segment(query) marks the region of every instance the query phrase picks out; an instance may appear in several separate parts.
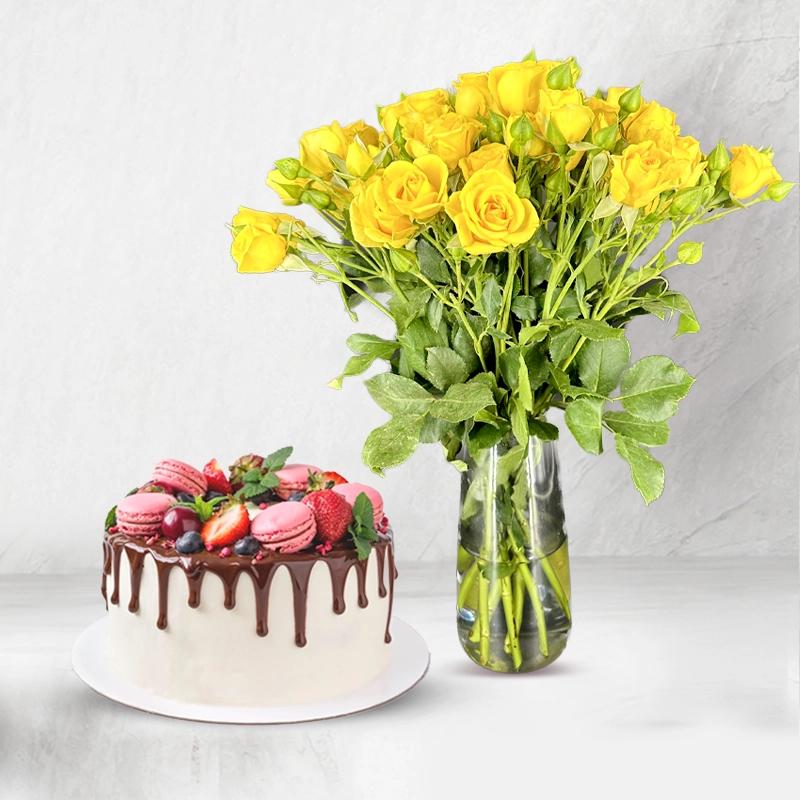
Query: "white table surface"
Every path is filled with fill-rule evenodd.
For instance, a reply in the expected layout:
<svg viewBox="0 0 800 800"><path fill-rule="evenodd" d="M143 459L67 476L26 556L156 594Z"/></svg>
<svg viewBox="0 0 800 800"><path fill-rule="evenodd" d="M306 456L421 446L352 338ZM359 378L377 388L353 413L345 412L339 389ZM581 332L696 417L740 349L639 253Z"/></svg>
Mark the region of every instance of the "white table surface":
<svg viewBox="0 0 800 800"><path fill-rule="evenodd" d="M573 565L574 629L562 659L541 672L520 676L493 675L472 664L461 651L455 634L453 581L450 566L401 566L395 612L425 636L433 657L428 675L414 691L390 705L348 718L287 726L245 727L193 723L152 716L113 704L91 691L70 670L70 649L79 632L104 613L97 575L0 577L0 798L26 798L171 798L349 798L583 798L770 798L798 797L798 566L795 558L749 559L576 559Z"/></svg>

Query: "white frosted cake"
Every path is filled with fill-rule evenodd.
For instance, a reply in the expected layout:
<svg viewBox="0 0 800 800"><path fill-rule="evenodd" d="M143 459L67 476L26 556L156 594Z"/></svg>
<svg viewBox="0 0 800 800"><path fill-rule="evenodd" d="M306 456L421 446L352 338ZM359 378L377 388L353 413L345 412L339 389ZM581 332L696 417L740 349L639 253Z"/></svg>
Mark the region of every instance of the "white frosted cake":
<svg viewBox="0 0 800 800"><path fill-rule="evenodd" d="M281 458L248 456L243 470L232 466L230 480L212 460L203 473L175 460L158 463L151 481L121 501L109 517L104 538L103 594L108 603L109 661L121 678L154 694L187 703L248 706L276 706L319 701L350 692L372 681L388 667L390 655L390 620L395 573L392 538L377 491L307 465L284 465Z"/></svg>

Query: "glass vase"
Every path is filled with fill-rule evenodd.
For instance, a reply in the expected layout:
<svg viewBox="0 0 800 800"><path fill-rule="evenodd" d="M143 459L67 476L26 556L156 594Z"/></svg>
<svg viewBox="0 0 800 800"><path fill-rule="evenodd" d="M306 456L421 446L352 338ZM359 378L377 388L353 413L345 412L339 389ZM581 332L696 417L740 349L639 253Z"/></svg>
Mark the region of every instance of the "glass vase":
<svg viewBox="0 0 800 800"><path fill-rule="evenodd" d="M555 442L532 438L522 446L509 434L491 448L480 451L474 459L465 451L460 457L468 466L463 473L459 526L457 624L460 641L468 657L486 669L508 673L528 672L550 665L564 651L571 625L569 561Z"/></svg>

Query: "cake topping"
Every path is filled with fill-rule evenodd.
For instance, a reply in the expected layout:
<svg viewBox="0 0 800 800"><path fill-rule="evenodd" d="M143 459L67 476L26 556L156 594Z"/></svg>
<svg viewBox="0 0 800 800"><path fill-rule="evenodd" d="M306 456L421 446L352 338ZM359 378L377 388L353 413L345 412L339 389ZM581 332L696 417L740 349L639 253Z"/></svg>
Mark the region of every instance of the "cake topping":
<svg viewBox="0 0 800 800"><path fill-rule="evenodd" d="M205 545L214 547L230 545L248 534L250 527L250 516L242 503L233 502L229 505L225 506L204 523L201 533Z"/></svg>
<svg viewBox="0 0 800 800"><path fill-rule="evenodd" d="M260 552L261 546L260 542L255 537L248 535L238 540L234 545L233 552L239 556L252 556Z"/></svg>
<svg viewBox="0 0 800 800"><path fill-rule="evenodd" d="M360 493L365 493L371 502L374 514L374 528L378 526L384 514L384 506L382 497L378 491L371 487L364 484L354 483L348 483L334 486L332 490L340 494L353 506Z"/></svg>
<svg viewBox="0 0 800 800"><path fill-rule="evenodd" d="M178 492L185 492L195 496L204 495L207 490L207 479L202 473L186 463L172 459L167 459L157 463L153 471L152 480L171 488Z"/></svg>
<svg viewBox="0 0 800 800"><path fill-rule="evenodd" d="M254 517L251 523L251 533L265 548L283 553L293 553L304 549L312 543L316 533L316 524L312 510L306 505L299 502L288 501L271 506Z"/></svg>
<svg viewBox="0 0 800 800"><path fill-rule="evenodd" d="M354 500L352 509L353 521L349 529L350 534L357 550L359 561L368 558L371 551L372 543L378 541L378 536L375 530L373 506L369 496L364 492L360 492Z"/></svg>
<svg viewBox="0 0 800 800"><path fill-rule="evenodd" d="M175 541L184 534L190 531L200 532L202 525L199 514L195 509L188 506L180 505L176 505L169 509L164 516L161 525L161 530L164 537L169 540Z"/></svg>
<svg viewBox="0 0 800 800"><path fill-rule="evenodd" d="M208 491L218 493L222 496L233 495L233 489L229 480L223 471L216 459L212 459L203 467L203 473L206 478Z"/></svg>
<svg viewBox="0 0 800 800"><path fill-rule="evenodd" d="M280 482L277 471L283 468L293 449L291 446L280 449L263 458L252 455L243 457L237 460L231 468L231 484L235 491L235 496L239 499L249 500L254 503L268 502L274 499L273 490L277 489Z"/></svg>
<svg viewBox="0 0 800 800"><path fill-rule="evenodd" d="M182 554L190 554L198 552L202 550L204 545L203 540L199 532L195 531L189 531L178 538L175 542L175 549Z"/></svg>
<svg viewBox="0 0 800 800"><path fill-rule="evenodd" d="M309 486L309 479L316 473L322 472L318 467L306 464L290 464L276 471L276 474L279 479L279 484L276 490L276 494L281 498L285 500L290 499L292 495L298 492L304 494Z"/></svg>
<svg viewBox="0 0 800 800"><path fill-rule="evenodd" d="M310 507L314 515L316 526L316 540L323 543L334 543L340 541L345 535L353 519L352 508L344 497L328 489L317 491L312 491L304 497L301 502Z"/></svg>

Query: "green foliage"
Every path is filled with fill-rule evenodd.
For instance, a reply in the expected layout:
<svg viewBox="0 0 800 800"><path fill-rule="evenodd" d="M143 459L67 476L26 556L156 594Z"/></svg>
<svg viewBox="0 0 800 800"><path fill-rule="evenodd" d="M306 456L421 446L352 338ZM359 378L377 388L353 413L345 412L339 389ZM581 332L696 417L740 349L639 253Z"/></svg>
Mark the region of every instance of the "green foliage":
<svg viewBox="0 0 800 800"><path fill-rule="evenodd" d="M620 401L626 410L640 419L651 422L665 421L678 411L678 401L685 397L694 382L693 378L682 368L675 365L667 356L648 356L633 364L622 377Z"/></svg>
<svg viewBox="0 0 800 800"><path fill-rule="evenodd" d="M348 529L351 539L355 546L359 560L364 560L370 556L372 543L379 540L374 525L374 509L369 497L362 491L356 498L353 505L353 520Z"/></svg>
<svg viewBox="0 0 800 800"><path fill-rule="evenodd" d="M602 398L590 396L583 396L576 399L566 407L565 420L571 432L580 446L589 453L598 454L602 452L602 424L603 410L606 404L606 398Z"/></svg>
<svg viewBox="0 0 800 800"><path fill-rule="evenodd" d="M616 449L618 454L629 463L633 482L647 504L658 498L662 494L664 486L664 472L663 465L651 456L647 450L639 445L634 440L618 433L615 438Z"/></svg>

